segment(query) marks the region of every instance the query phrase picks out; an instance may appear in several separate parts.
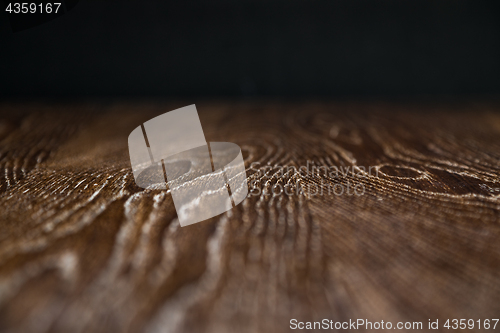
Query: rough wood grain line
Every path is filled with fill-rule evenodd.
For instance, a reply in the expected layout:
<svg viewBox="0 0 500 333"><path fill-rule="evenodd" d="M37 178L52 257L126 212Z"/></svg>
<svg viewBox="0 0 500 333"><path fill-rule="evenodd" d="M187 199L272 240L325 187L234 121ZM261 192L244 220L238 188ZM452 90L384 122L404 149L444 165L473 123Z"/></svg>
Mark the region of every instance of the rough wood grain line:
<svg viewBox="0 0 500 333"><path fill-rule="evenodd" d="M252 195L234 209L208 221L180 228L169 191L138 188L134 183L128 159L127 136L139 123L185 104L165 104L118 104L96 107L48 107L17 105L0 105L0 163L4 171L0 183L0 330L13 332L290 332L289 319L304 321L328 319L339 321L359 318L374 321L422 321L426 325L429 319L468 318L497 318L500 311L500 118L497 106L472 104L458 106L339 103L211 103L197 104L207 141L233 141L242 147L249 181L270 192L286 184L295 186L293 195ZM278 166L305 166L308 162L317 166L338 167L373 167L378 172L361 178L353 174L281 172ZM313 195L309 187L328 192L329 186L359 183L365 187L364 195ZM266 174L258 172L256 165L267 168Z"/></svg>
<svg viewBox="0 0 500 333"><path fill-rule="evenodd" d="M0 167L3 171L0 180L0 193L13 186L37 165L45 160L55 149L78 129L78 126L85 117L85 111L93 111L84 108L80 108L80 113L62 114L49 106L27 106L26 109L16 112L7 108L0 111L0 138L2 145L0 148Z"/></svg>

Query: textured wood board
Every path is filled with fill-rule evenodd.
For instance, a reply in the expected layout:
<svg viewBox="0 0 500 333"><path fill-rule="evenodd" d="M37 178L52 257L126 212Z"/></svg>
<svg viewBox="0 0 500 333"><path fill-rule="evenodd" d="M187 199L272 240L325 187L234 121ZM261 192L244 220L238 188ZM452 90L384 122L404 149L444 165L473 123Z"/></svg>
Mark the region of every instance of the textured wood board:
<svg viewBox="0 0 500 333"><path fill-rule="evenodd" d="M204 222L180 228L169 192L136 187L128 161L127 136L139 123L188 103L85 105L0 105L0 113L0 255L0 328L6 332L288 332L292 317L300 321L366 319L374 321L423 321L453 318L498 318L500 314L500 118L497 107L485 104L443 105L420 105L366 103L227 103L198 103L198 109L207 140L236 142L242 148L249 180L262 189L277 189L276 184L299 184L301 189L332 184L360 183L365 187L364 195L252 195L233 210ZM308 161L319 166L376 166L379 174L361 178L351 174L336 176L273 172L269 177L256 173L256 162L263 166L306 166Z"/></svg>

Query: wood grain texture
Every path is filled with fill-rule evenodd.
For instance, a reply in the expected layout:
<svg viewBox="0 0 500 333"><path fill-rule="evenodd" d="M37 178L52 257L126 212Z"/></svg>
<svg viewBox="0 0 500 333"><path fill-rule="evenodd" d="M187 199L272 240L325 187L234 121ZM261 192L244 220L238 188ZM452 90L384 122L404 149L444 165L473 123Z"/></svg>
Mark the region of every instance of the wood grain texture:
<svg viewBox="0 0 500 333"><path fill-rule="evenodd" d="M128 161L127 136L139 123L188 103L59 106L41 105L0 105L0 253L0 329L7 332L290 332L289 320L311 321L326 318L337 321L361 318L373 321L423 321L452 318L498 318L500 314L500 118L498 107L482 104L420 106L373 103L218 103L197 104L207 141L232 141L242 148L249 181L258 181L262 188L271 189L277 184L298 183L300 187L361 181L366 190L364 195L252 195L231 211L204 222L180 228L169 191L137 188ZM349 174L333 178L325 174L271 173L269 177L257 174L250 164L257 161L262 166L303 166L309 161L322 166L375 166L380 173L359 179Z"/></svg>

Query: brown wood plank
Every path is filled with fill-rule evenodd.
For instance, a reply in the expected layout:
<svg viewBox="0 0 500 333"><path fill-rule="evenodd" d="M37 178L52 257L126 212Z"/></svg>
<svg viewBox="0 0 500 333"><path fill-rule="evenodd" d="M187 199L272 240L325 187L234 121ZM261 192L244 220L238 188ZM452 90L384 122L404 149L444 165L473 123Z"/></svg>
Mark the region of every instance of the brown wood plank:
<svg viewBox="0 0 500 333"><path fill-rule="evenodd" d="M169 192L136 187L128 161L127 136L139 123L187 103L87 105L0 105L0 245L0 327L4 332L290 332L290 318L302 321L322 320L423 321L425 330L428 320L499 318L500 308L500 117L497 106L488 104L422 105L367 103L211 103L197 104L207 141L229 141L242 147L249 181L260 189L277 190L285 184L297 184L304 194L256 195L257 190L233 210L207 221L180 228ZM372 174L361 178L355 173L323 174L280 173L280 167L305 166L312 166L372 169ZM345 188L349 182L365 189L362 195L328 194L328 186L339 184ZM274 169L267 176L256 171L268 165ZM315 188L325 191L313 196Z"/></svg>

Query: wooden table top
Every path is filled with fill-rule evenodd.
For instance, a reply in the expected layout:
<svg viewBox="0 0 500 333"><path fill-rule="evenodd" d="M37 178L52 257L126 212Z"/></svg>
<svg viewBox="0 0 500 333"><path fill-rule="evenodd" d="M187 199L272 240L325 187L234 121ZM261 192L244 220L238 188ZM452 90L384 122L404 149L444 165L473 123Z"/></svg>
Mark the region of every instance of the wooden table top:
<svg viewBox="0 0 500 333"><path fill-rule="evenodd" d="M402 322L423 322L425 331L429 320L500 318L500 107L478 103L448 104L344 103L213 102L196 104L207 140L235 142L242 148L251 194L239 206L213 219L181 228L169 191L140 188L133 182L126 137L138 125L155 116L191 103L127 103L62 105L40 104L0 104L0 260L0 331L21 332L290 332L290 321L355 320ZM279 192L287 183L296 186L291 193Z"/></svg>

